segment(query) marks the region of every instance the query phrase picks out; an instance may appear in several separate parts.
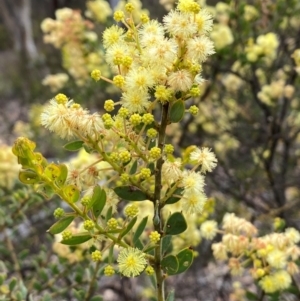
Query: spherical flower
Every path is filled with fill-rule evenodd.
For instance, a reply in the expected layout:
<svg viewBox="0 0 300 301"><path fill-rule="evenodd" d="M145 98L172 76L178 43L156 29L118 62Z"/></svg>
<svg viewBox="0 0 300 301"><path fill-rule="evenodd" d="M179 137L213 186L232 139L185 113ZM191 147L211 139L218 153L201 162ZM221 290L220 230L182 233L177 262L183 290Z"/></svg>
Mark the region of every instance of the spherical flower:
<svg viewBox="0 0 300 301"><path fill-rule="evenodd" d="M145 92L154 85L154 80L150 72L151 71L146 68L133 68L127 73L126 77L126 81L125 88L127 91L136 90L141 91L145 91Z"/></svg>
<svg viewBox="0 0 300 301"><path fill-rule="evenodd" d="M294 228L287 228L285 231L285 235L287 236L291 243L298 243L300 240L300 236L299 231Z"/></svg>
<svg viewBox="0 0 300 301"><path fill-rule="evenodd" d="M268 275L264 277L259 281L259 284L263 290L267 293L273 293L277 290L278 290L277 284L274 280L274 278L270 275Z"/></svg>
<svg viewBox="0 0 300 301"><path fill-rule="evenodd" d="M182 175L182 184L185 193L203 193L205 183L204 180L204 176L199 173L192 171L185 170Z"/></svg>
<svg viewBox="0 0 300 301"><path fill-rule="evenodd" d="M292 281L292 279L290 275L287 271L283 270L279 270L273 274L274 282L277 284L278 290L282 290L286 289L291 285Z"/></svg>
<svg viewBox="0 0 300 301"><path fill-rule="evenodd" d="M200 36L202 37L196 37L192 39L190 39L187 43L187 58L191 60L192 61L201 62L199 63L204 62L207 58L209 56L215 53L214 49L214 45L212 41L208 38L204 36Z"/></svg>
<svg viewBox="0 0 300 301"><path fill-rule="evenodd" d="M153 275L155 271L154 272L154 268L151 266L147 266L147 268L145 270L146 274L150 276L151 275Z"/></svg>
<svg viewBox="0 0 300 301"><path fill-rule="evenodd" d="M114 25L105 30L103 34L103 44L104 48L107 48L115 44L124 39L124 29L118 26Z"/></svg>
<svg viewBox="0 0 300 301"><path fill-rule="evenodd" d="M127 217L131 217L132 218L138 214L139 210L138 206L134 203L125 207L124 213Z"/></svg>
<svg viewBox="0 0 300 301"><path fill-rule="evenodd" d="M150 104L149 100L150 96L149 95L146 91L130 90L122 94L122 104L127 110L128 108L129 113L142 113L146 111Z"/></svg>
<svg viewBox="0 0 300 301"><path fill-rule="evenodd" d="M162 170L162 174L164 179L170 183L175 182L182 176L181 164L182 166L181 160L178 159L173 162L166 160L163 165Z"/></svg>
<svg viewBox="0 0 300 301"><path fill-rule="evenodd" d="M153 139L157 136L157 132L154 128L150 128L151 129L148 129L146 134L148 135L146 136L150 138Z"/></svg>
<svg viewBox="0 0 300 301"><path fill-rule="evenodd" d="M100 251L99 250L95 250L97 251L92 252L91 257L94 262L98 262L101 261L102 257L102 255Z"/></svg>
<svg viewBox="0 0 300 301"><path fill-rule="evenodd" d="M95 81L99 81L101 78L101 71L98 69L94 69L91 73L91 78L95 80Z"/></svg>
<svg viewBox="0 0 300 301"><path fill-rule="evenodd" d="M152 231L149 236L151 242L156 244L160 239L161 235L156 231Z"/></svg>
<svg viewBox="0 0 300 301"><path fill-rule="evenodd" d="M53 214L56 219L60 218L64 216L65 212L63 208L59 208L55 209L55 210Z"/></svg>
<svg viewBox="0 0 300 301"><path fill-rule="evenodd" d="M218 222L214 221L210 220L211 221L206 221L201 224L200 231L202 237L208 239L208 240L212 240L215 236L216 235L218 230L217 223Z"/></svg>
<svg viewBox="0 0 300 301"><path fill-rule="evenodd" d="M111 265L107 265L104 269L104 275L108 277L113 276L115 274L115 270L114 269Z"/></svg>
<svg viewBox="0 0 300 301"><path fill-rule="evenodd" d="M117 261L119 265L119 269L120 273L127 277L134 277L138 275L144 270L147 263L145 256L143 252L136 248L129 247L129 248L122 249L118 256Z"/></svg>
<svg viewBox="0 0 300 301"><path fill-rule="evenodd" d="M207 200L207 199L206 195L202 192L188 192L190 193L185 193L182 198L182 210L187 214L201 213Z"/></svg>
<svg viewBox="0 0 300 301"><path fill-rule="evenodd" d="M62 232L62 238L63 240L67 240L71 239L73 235L71 231L69 230L64 230L66 231Z"/></svg>
<svg viewBox="0 0 300 301"><path fill-rule="evenodd" d="M152 66L158 65L162 65L166 67L170 67L175 60L177 56L178 46L176 42L172 39L162 38L164 39L158 40L157 39L156 43L148 45L147 49L145 49L145 54L144 52L143 60L144 62L149 64Z"/></svg>
<svg viewBox="0 0 300 301"><path fill-rule="evenodd" d="M215 155L209 148L205 147L201 148L197 148L190 154L190 158L192 161L196 161L199 164L201 164L201 171L202 173L206 173L207 171L211 172L216 166L217 164L217 160Z"/></svg>
<svg viewBox="0 0 300 301"><path fill-rule="evenodd" d="M214 257L218 260L225 260L229 257L227 257L227 253L226 246L224 244L220 243L214 243L212 246L213 253Z"/></svg>
<svg viewBox="0 0 300 301"><path fill-rule="evenodd" d="M213 18L211 14L205 9L202 9L195 17L195 22L197 26L197 33L201 34L205 34L210 32L212 30L213 26Z"/></svg>
<svg viewBox="0 0 300 301"><path fill-rule="evenodd" d="M154 160L158 160L156 159L160 158L161 154L161 149L157 147L152 147L149 151L149 157Z"/></svg>
<svg viewBox="0 0 300 301"><path fill-rule="evenodd" d="M286 255L285 252L281 251L277 249L275 249L269 253L266 258L268 263L273 267L278 269L282 269L286 267L287 261Z"/></svg>
<svg viewBox="0 0 300 301"><path fill-rule="evenodd" d="M190 90L191 87L193 83L193 78L191 74L188 70L183 69L175 72L170 73L170 74L168 77L167 81L171 88L175 91L182 91L184 92Z"/></svg>
<svg viewBox="0 0 300 301"><path fill-rule="evenodd" d="M118 225L118 221L114 218L110 218L107 222L107 225L109 229L117 229Z"/></svg>
<svg viewBox="0 0 300 301"><path fill-rule="evenodd" d="M83 226L84 224L84 229L88 231L92 230L95 226L94 222L91 220L85 220Z"/></svg>
<svg viewBox="0 0 300 301"><path fill-rule="evenodd" d="M102 133L104 129L104 125L101 117L98 113L95 113L91 114L87 114L85 117L82 121L82 130L89 136L93 137L94 135L98 135Z"/></svg>
<svg viewBox="0 0 300 301"><path fill-rule="evenodd" d="M191 37L191 36L197 32L197 27L196 23L193 22L190 17L191 17L190 14L186 13L182 13L178 11L171 11L170 13L163 18L163 21L167 32L176 37L185 38Z"/></svg>
<svg viewBox="0 0 300 301"><path fill-rule="evenodd" d="M150 40L151 41L157 41L163 39L164 35L164 29L161 24L157 21L155 20L151 20L143 25L139 31L139 32L141 43L144 46L151 46Z"/></svg>
<svg viewBox="0 0 300 301"><path fill-rule="evenodd" d="M70 101L66 104L58 104L56 100L52 99L49 105L45 107L44 111L41 115L41 123L42 125L62 138L70 139L70 138L74 137L74 129L70 125L69 117L70 109L70 105L73 101Z"/></svg>

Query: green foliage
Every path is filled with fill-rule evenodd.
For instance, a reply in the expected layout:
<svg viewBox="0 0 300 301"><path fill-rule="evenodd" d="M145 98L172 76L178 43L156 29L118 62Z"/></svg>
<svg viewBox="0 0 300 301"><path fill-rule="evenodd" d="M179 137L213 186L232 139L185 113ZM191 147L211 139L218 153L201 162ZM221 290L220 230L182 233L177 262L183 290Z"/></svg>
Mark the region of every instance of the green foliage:
<svg viewBox="0 0 300 301"><path fill-rule="evenodd" d="M74 219L76 217L72 216L68 216L61 219L51 226L48 230L48 232L49 232L54 235L54 234L58 234L65 230L71 223Z"/></svg>
<svg viewBox="0 0 300 301"><path fill-rule="evenodd" d="M187 229L187 224L185 219L182 213L178 212L175 212L167 219L165 227L165 231L166 235L175 235L179 234L183 232Z"/></svg>
<svg viewBox="0 0 300 301"><path fill-rule="evenodd" d="M68 143L64 145L64 149L68 150L69 151L77 151L81 148L83 147L84 141L76 140L77 141L73 141Z"/></svg>
<svg viewBox="0 0 300 301"><path fill-rule="evenodd" d="M177 100L171 105L169 118L172 123L176 123L180 122L183 117L185 112L185 108L184 101L180 100Z"/></svg>
<svg viewBox="0 0 300 301"><path fill-rule="evenodd" d="M121 198L128 201L143 201L148 199L148 197L144 192L140 190L136 187L132 186L121 186L114 188L114 192Z"/></svg>

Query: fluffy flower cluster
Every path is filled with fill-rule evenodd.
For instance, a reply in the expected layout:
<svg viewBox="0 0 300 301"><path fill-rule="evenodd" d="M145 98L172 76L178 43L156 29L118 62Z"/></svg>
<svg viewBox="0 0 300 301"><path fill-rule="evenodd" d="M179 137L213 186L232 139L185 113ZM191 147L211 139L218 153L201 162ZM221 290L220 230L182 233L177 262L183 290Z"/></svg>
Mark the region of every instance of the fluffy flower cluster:
<svg viewBox="0 0 300 301"><path fill-rule="evenodd" d="M259 58L264 58L264 59L267 63L271 63L275 58L276 56L276 52L279 45L279 41L277 37L274 33L271 32L264 35L261 35L257 37L256 42L255 44L254 41L250 39L246 48L245 49L246 54L248 61L252 62L256 62Z"/></svg>
<svg viewBox="0 0 300 301"><path fill-rule="evenodd" d="M6 188L10 190L13 186L18 177L19 169L19 165L11 150L11 147L4 144L0 141L0 187Z"/></svg>
<svg viewBox="0 0 300 301"><path fill-rule="evenodd" d="M108 2L103 0L95 0L93 1L87 1L86 6L87 6L87 10L85 13L86 16L93 19L94 20L101 23L106 23L109 16L110 17L112 14L112 10Z"/></svg>
<svg viewBox="0 0 300 301"><path fill-rule="evenodd" d="M57 100L60 94L58 94L56 98L52 99L49 104L41 115L41 124L64 139L69 139L77 136L78 132L79 134L85 137L90 137L94 138L94 139L100 135L104 129L103 122L99 114L95 113L93 114L89 114L88 110L84 109L78 104L75 103L71 100L67 100L66 96L64 96L66 100L64 102L60 102Z"/></svg>
<svg viewBox="0 0 300 301"><path fill-rule="evenodd" d="M263 85L263 86L261 90L257 95L260 100L266 104L270 106L274 106L281 97L286 97L290 99L293 96L295 89L292 85L286 85L284 80L283 79L279 79L279 80L272 81L270 85Z"/></svg>
<svg viewBox="0 0 300 301"><path fill-rule="evenodd" d="M94 68L98 67L103 63L102 61L103 53L100 52L93 47L98 38L96 34L92 31L93 25L91 22L83 19L79 11L68 8L64 8L56 11L56 20L47 17L41 24L41 28L44 33L44 42L51 44L55 47L62 50L63 66L74 79L78 85L84 85L89 78L89 74ZM65 75L52 75L44 79L43 84L51 87L52 91L56 91L62 87L66 83L67 79Z"/></svg>
<svg viewBox="0 0 300 301"><path fill-rule="evenodd" d="M174 97L175 93L179 91L187 95L192 87L197 84L196 77L200 70L200 64L207 59L208 56L214 53L214 49L213 44L206 35L211 29L212 20L209 14L205 11L199 9L195 12L183 5L186 2L191 6L194 1L180 1L177 9L170 12L163 20L163 25L154 20L144 23L139 29L131 24L124 24L130 29L126 32L121 28L114 26L107 28L103 35L103 42L106 49L106 62L116 70L118 74L123 76L124 82L121 87L122 93L121 105L133 113L142 113L154 106L150 101L151 97L149 91L157 91L158 99L162 101L171 101Z"/></svg>
<svg viewBox="0 0 300 301"><path fill-rule="evenodd" d="M298 267L295 261L299 259L300 253L300 248L296 245L300 240L300 234L295 228L287 228L283 233L274 233L256 238L257 230L255 226L249 222L232 214L227 213L224 217L222 228L224 232L223 237L221 242L212 244L212 247L215 258L221 260L227 260L229 257L229 267L233 275L238 275L242 273L245 265L252 261L251 276L257 280L262 289L267 293L271 293L285 289L289 287L292 281L291 276L299 272Z"/></svg>
<svg viewBox="0 0 300 301"><path fill-rule="evenodd" d="M65 73L58 73L56 74L52 74L48 75L43 79L42 84L46 86L49 86L51 90L51 92L56 92L63 88L68 81L69 80L69 76Z"/></svg>

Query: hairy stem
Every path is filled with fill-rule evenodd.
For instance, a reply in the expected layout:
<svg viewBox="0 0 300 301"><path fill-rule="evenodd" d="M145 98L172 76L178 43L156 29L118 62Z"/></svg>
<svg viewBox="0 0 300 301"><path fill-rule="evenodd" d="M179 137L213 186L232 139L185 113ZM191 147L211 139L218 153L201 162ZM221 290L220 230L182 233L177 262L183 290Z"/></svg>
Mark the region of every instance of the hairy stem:
<svg viewBox="0 0 300 301"><path fill-rule="evenodd" d="M161 201L162 176L162 168L164 161L163 157L159 158L156 164L155 177L155 185L154 202L155 200L154 209L154 219L153 221L155 230L163 236L163 222L161 212L163 205ZM162 253L162 240L160 240L158 245L155 249L155 263L154 267L156 276L156 281L157 301L165 301L164 282L164 277L163 272L161 267ZM162 110L161 122L159 130L158 146L161 150L161 154L163 153L164 143L165 143L166 129L168 121L168 115L169 103L163 105Z"/></svg>

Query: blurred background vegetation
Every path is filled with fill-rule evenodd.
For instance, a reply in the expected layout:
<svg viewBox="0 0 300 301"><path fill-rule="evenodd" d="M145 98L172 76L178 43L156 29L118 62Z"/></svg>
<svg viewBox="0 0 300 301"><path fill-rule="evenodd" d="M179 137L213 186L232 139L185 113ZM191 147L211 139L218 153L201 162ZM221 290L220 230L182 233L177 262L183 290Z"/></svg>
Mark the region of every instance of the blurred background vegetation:
<svg viewBox="0 0 300 301"><path fill-rule="evenodd" d="M218 157L218 167L208 178L207 193L216 200L214 218L220 221L225 212L234 212L249 219L261 228L262 233L272 230L272 222L275 217L282 217L287 225L300 229L300 170L299 166L300 126L300 82L299 77L300 55L296 52L300 47L300 6L297 0L271 0L231 1L199 1L215 15L215 26L211 36L216 46L216 52L203 67L204 84L200 98L190 100L191 104L197 104L201 110L195 120L186 116L180 125L171 128L168 139L179 146L177 151L191 144L211 147ZM17 167L8 153L8 147L18 135L26 135L37 142L39 150L48 158L68 159L61 146L65 143L40 127L38 117L43 105L58 92L62 92L93 111L100 110L107 98L117 99L118 94L103 84L96 84L88 79L81 83L72 69L72 63L79 64L72 56L77 54L61 46L56 48L50 43L45 43L41 23L46 18L55 19L55 10L67 7L72 8L88 20L87 27L98 34L98 39L95 43L90 41L78 43L80 50L83 43L86 51L98 53L101 49L101 33L106 26L113 24L111 16L102 21L84 16L88 0L0 0L0 138L2 142L0 153L1 202L0 211L0 239L4 242L0 247L0 278L12 279L9 288L0 285L0 300L27 300L34 290L35 300L75 300L80 298L76 289L82 287L92 292L88 300L99 287L90 286L90 277L93 267L86 268L88 262L79 265L61 258L48 269L48 262L54 257L51 246L53 238L45 232L54 221L53 212L60 200L48 201L46 206L42 197L17 182L7 182L8 172L17 173ZM204 241L198 248L200 256L184 278L177 278L169 285L178 287L176 300L247 300L234 294L231 285L232 279L225 265L210 264L210 245ZM131 289L137 283L122 278L121 283L103 282L100 292L108 294L105 300L140 300L140 296ZM165 8L156 0L143 0L143 7L149 11L151 16L160 20L164 14L173 5L171 0ZM66 73L69 78L59 91L43 81L49 74ZM21 292L21 297L9 295L6 290ZM251 281L245 276L242 283L251 287ZM267 51L255 52L257 45ZM111 0L110 6L118 5L118 1Z"/></svg>

